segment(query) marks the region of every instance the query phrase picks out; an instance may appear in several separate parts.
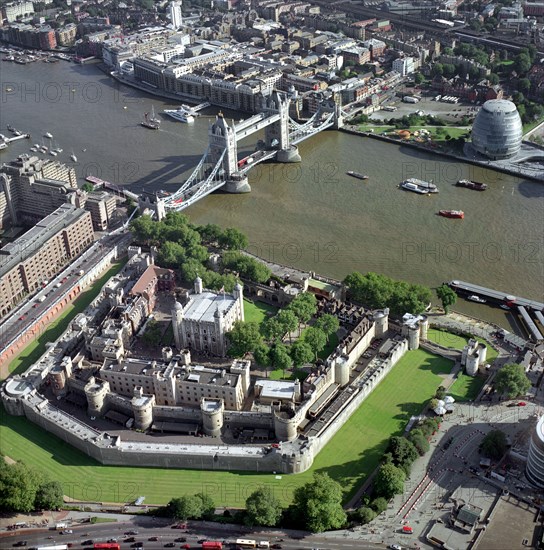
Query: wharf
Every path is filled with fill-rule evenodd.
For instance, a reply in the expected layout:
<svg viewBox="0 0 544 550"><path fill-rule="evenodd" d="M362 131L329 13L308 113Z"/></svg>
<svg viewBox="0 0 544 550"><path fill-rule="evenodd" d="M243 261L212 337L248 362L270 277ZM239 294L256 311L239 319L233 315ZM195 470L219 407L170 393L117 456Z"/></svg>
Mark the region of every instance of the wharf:
<svg viewBox="0 0 544 550"><path fill-rule="evenodd" d="M499 291L462 281L453 280L447 284L454 290L472 294L484 296L501 304L511 303L516 306L523 306L535 311L544 311L544 304L533 300L513 296L508 293Z"/></svg>

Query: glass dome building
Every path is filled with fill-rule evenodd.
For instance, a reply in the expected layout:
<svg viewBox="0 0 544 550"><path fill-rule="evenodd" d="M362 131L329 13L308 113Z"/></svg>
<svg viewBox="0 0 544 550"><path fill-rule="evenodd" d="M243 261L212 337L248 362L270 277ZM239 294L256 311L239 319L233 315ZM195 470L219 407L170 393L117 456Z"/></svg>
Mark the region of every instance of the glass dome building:
<svg viewBox="0 0 544 550"><path fill-rule="evenodd" d="M544 416L542 416L538 422L535 430L532 435L526 468L526 478L534 485L541 488L544 488Z"/></svg>
<svg viewBox="0 0 544 550"><path fill-rule="evenodd" d="M507 100L494 99L485 102L475 119L472 130L472 146L479 153L493 160L510 158L519 152L522 139L522 123L515 104Z"/></svg>

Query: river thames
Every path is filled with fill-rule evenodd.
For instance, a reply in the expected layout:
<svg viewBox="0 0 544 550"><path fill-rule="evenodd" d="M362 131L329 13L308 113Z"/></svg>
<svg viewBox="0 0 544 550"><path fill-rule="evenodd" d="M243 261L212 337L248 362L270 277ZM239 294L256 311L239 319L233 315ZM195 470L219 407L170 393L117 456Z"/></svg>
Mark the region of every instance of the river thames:
<svg viewBox="0 0 544 550"><path fill-rule="evenodd" d="M250 250L263 258L340 279L353 270L371 271L432 286L456 278L540 301L544 300L544 185L399 146L335 131L326 131L300 144L301 163L295 165L261 164L248 173L253 192L245 195L213 194L184 212L195 222L239 227L250 238ZM208 127L218 109L209 109L190 126L164 117L160 131L147 130L139 125L144 112L154 107L156 113L175 104L117 84L92 65L81 66L62 61L54 64L39 62L23 66L0 61L1 98L0 132L6 134L7 123L33 135L31 143L41 143L44 132L51 132L56 146L64 149L57 159L73 165L69 157L73 150L77 157L76 171L80 182L89 174L126 186L135 191L175 190L197 164L206 148ZM427 197L398 190L399 181L411 176L434 180L441 193ZM509 326L503 311L460 300L454 309ZM0 152L0 162L5 162L30 149L29 140L23 140ZM460 177L489 183L488 191L478 192L453 186ZM465 213L465 220L448 219L437 216L438 209L462 209ZM250 153L259 137L254 135L241 145L241 152ZM345 175L346 170L360 171L370 176L366 182ZM238 120L249 115L225 112L225 116Z"/></svg>

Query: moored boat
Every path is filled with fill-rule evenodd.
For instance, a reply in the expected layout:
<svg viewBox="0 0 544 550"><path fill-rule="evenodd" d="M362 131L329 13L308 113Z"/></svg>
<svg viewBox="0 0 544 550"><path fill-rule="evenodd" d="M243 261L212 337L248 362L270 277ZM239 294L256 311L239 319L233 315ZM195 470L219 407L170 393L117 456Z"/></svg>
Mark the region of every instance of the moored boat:
<svg viewBox="0 0 544 550"><path fill-rule="evenodd" d="M464 219L464 212L460 210L440 210L438 214L443 217L459 219Z"/></svg>
<svg viewBox="0 0 544 550"><path fill-rule="evenodd" d="M44 132L44 137L47 138L52 139L53 137L53 136L50 132L46 132L45 134Z"/></svg>
<svg viewBox="0 0 544 550"><path fill-rule="evenodd" d="M467 300L473 301L479 303L487 303L487 300L484 299L477 295L471 295L467 297Z"/></svg>
<svg viewBox="0 0 544 550"><path fill-rule="evenodd" d="M347 175L354 177L358 179L365 180L369 178L369 176L361 174L361 173L353 171L352 172L351 170L346 172Z"/></svg>
<svg viewBox="0 0 544 550"><path fill-rule="evenodd" d="M181 106L179 109L171 110L163 110L164 113L178 121L186 123L190 123L194 122L194 117L184 109Z"/></svg>
<svg viewBox="0 0 544 550"><path fill-rule="evenodd" d="M481 182L477 182L470 180L465 179L461 179L457 181L455 185L459 187L464 187L470 189L479 191L483 191L487 189L487 184Z"/></svg>

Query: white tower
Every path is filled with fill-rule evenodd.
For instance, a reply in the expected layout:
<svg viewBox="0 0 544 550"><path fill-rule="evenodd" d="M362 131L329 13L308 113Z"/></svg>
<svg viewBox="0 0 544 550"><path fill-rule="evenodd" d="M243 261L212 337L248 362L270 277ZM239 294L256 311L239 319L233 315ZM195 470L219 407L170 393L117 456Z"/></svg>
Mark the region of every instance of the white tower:
<svg viewBox="0 0 544 550"><path fill-rule="evenodd" d="M171 19L171 23L174 30L179 30L182 26L182 12L181 8L182 4L181 0L175 0L170 3L169 8L170 15Z"/></svg>

